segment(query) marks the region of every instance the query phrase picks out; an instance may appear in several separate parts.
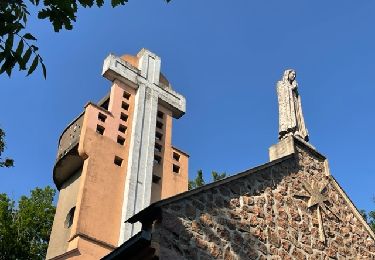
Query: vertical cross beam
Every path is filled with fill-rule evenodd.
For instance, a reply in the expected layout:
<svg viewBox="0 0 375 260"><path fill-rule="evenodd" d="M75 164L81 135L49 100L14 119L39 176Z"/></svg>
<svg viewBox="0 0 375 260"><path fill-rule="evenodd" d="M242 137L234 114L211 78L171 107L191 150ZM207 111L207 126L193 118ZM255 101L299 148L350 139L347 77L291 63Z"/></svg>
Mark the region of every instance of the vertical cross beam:
<svg viewBox="0 0 375 260"><path fill-rule="evenodd" d="M119 245L138 232L141 228L140 224L133 224L125 223L126 220L150 204L154 155L155 136L156 126L156 119L159 102L170 109L174 117L179 118L184 114L186 105L184 97L171 89L159 86L160 67L161 61L159 57L147 50L143 49L137 54L139 59L138 66L138 70L117 57L111 55L106 58L103 69L103 76L110 80L118 79L137 89L135 100L135 106L133 120L132 133L130 143L128 163L124 194Z"/></svg>

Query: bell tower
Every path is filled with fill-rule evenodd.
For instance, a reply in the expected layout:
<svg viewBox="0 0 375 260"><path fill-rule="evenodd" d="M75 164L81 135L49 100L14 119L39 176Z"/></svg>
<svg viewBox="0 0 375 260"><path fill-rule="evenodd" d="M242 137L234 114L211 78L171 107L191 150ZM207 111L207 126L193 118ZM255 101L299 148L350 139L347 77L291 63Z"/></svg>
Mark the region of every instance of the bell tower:
<svg viewBox="0 0 375 260"><path fill-rule="evenodd" d="M69 259L73 258L90 259L99 259L113 250L140 230L138 224L124 224L126 220L152 203L188 190L188 154L172 146L172 118L179 118L184 115L186 105L184 97L173 90L170 83L160 71L161 59L149 50L143 49L135 56L125 55L121 57L109 55L104 62L102 75L113 83L109 92L98 104L90 102L86 104L82 113L69 124L60 136L57 159L53 171L54 182L60 193L49 246L46 259Z"/></svg>

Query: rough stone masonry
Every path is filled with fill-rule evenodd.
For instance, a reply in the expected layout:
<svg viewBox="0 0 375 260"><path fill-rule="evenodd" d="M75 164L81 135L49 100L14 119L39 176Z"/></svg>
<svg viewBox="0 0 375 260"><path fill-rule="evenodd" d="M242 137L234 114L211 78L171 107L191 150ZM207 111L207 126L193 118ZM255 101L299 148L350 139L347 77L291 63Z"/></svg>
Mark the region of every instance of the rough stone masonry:
<svg viewBox="0 0 375 260"><path fill-rule="evenodd" d="M375 259L375 236L352 203L331 175L327 174L325 157L300 140L291 136L296 152L266 164L220 181L157 203L128 221L142 221L144 230L149 231L152 237L150 245L160 259L324 259ZM312 198L305 186L312 183L319 183L319 190L324 198L324 208L317 205L307 207Z"/></svg>

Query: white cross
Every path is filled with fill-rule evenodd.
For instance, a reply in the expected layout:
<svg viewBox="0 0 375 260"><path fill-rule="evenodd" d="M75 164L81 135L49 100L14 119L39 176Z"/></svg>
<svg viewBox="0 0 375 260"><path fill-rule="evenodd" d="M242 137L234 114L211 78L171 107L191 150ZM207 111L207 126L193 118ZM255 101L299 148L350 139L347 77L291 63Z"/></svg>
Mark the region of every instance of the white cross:
<svg viewBox="0 0 375 260"><path fill-rule="evenodd" d="M130 144L128 166L124 194L119 245L138 232L141 228L140 223L134 224L125 223L126 220L146 207L150 204L155 141L156 119L159 102L172 111L173 117L178 118L185 114L186 104L185 98L181 95L169 88L161 87L159 83L160 69L161 61L158 56L143 48L137 55L139 59L138 70L120 58L113 55L109 55L104 62L102 75L113 82L116 79L121 81L137 90L135 98L135 105L132 129L132 135Z"/></svg>

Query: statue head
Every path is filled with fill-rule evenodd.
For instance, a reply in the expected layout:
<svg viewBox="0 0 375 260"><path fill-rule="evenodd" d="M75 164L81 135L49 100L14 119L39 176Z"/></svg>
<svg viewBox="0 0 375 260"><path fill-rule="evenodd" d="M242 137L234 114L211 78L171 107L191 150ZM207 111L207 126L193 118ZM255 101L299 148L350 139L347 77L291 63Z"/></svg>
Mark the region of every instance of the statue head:
<svg viewBox="0 0 375 260"><path fill-rule="evenodd" d="M295 70L291 69L287 69L286 71L285 69L282 80L283 82L288 84L291 85L296 86L297 84L297 83L295 79L296 79L296 74Z"/></svg>

